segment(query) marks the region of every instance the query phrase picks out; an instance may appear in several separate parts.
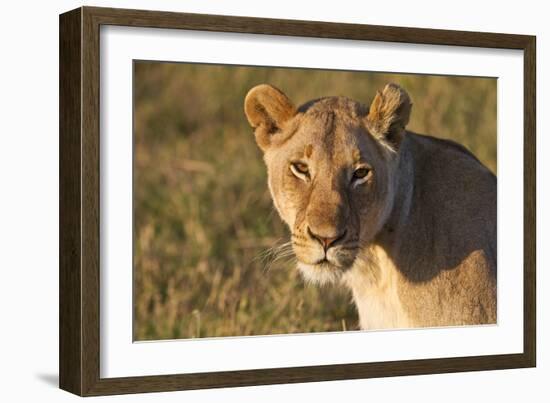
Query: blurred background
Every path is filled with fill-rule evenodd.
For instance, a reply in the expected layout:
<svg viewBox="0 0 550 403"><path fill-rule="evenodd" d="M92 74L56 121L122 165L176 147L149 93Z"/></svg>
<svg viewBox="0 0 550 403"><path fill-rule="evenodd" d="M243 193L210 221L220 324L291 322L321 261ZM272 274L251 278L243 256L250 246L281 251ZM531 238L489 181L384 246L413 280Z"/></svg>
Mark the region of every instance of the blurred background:
<svg viewBox="0 0 550 403"><path fill-rule="evenodd" d="M134 339L143 340L357 330L358 318L349 293L338 285L321 287L304 284L295 268L292 256L277 256L277 247L288 240L288 233L273 207L268 190L263 160L243 111L243 100L248 90L257 84L268 83L280 88L297 106L311 99L333 95L342 95L370 104L375 92L389 82L397 83L406 89L412 98L413 110L408 130L454 140L469 148L489 169L496 173L496 107L497 79L280 68L229 66L136 61L134 69Z"/></svg>

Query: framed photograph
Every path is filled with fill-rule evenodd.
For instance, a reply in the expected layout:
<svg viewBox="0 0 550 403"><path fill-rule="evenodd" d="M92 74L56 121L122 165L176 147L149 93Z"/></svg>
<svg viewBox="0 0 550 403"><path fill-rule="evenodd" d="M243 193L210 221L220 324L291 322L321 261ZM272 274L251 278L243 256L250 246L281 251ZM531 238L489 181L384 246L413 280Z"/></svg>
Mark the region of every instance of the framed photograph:
<svg viewBox="0 0 550 403"><path fill-rule="evenodd" d="M535 282L535 36L83 7L60 15L60 388L82 396L533 367L536 363Z"/></svg>

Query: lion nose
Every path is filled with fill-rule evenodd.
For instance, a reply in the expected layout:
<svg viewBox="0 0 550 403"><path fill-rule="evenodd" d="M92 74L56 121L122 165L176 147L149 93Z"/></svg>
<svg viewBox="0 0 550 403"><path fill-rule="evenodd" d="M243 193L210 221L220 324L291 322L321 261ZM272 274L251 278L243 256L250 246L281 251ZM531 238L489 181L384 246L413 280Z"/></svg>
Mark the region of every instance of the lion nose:
<svg viewBox="0 0 550 403"><path fill-rule="evenodd" d="M346 234L346 230L344 230L341 234L332 237L322 236L315 233L308 227L307 230L308 234L314 239L318 241L323 247L325 251L327 250L334 244L338 241L344 238Z"/></svg>

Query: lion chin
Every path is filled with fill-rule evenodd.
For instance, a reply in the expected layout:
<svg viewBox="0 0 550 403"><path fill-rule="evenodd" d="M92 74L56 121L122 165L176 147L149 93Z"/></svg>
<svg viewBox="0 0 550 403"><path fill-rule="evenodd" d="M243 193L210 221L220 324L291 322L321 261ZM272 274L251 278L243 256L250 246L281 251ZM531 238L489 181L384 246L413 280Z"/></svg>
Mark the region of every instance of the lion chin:
<svg viewBox="0 0 550 403"><path fill-rule="evenodd" d="M297 266L303 278L306 282L318 285L322 285L338 283L345 271L345 269L337 266L327 261L316 264L309 264L298 261Z"/></svg>

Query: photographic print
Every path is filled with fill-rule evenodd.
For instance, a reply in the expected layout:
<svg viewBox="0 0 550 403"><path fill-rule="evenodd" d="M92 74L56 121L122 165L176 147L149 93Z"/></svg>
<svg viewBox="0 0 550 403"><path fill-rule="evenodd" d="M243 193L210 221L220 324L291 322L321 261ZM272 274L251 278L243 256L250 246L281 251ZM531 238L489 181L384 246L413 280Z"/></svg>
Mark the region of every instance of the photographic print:
<svg viewBox="0 0 550 403"><path fill-rule="evenodd" d="M104 8L82 7L60 15L60 203L59 344L60 388L81 396L229 387L535 367L536 363L536 70L536 37L524 35Z"/></svg>
<svg viewBox="0 0 550 403"><path fill-rule="evenodd" d="M496 324L497 320L497 176L497 78L181 63L135 60L133 65L134 141L133 191L134 337L136 341L174 339L413 328Z"/></svg>

